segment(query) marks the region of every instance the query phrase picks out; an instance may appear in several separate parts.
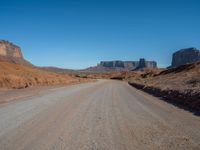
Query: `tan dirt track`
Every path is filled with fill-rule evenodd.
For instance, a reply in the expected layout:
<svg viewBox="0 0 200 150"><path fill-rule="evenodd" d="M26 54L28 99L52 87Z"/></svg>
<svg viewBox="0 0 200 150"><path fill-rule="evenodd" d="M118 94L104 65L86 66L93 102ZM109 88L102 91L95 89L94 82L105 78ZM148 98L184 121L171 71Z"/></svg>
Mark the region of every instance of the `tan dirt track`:
<svg viewBox="0 0 200 150"><path fill-rule="evenodd" d="M101 80L97 82L74 85L60 88L50 89L39 95L25 98L22 100L0 105L0 150L87 150L145 150L170 149L178 150L200 149L200 118L192 114L140 91L130 87L126 82L107 80Z"/></svg>

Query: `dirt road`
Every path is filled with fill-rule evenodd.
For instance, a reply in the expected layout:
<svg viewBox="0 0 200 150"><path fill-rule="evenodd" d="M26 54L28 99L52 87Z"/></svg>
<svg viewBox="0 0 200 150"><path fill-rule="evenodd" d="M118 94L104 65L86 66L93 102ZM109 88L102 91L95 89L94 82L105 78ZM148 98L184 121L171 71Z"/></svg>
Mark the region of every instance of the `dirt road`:
<svg viewBox="0 0 200 150"><path fill-rule="evenodd" d="M94 83L88 83L59 88L51 89L37 95L9 103L0 105L0 149L3 150L87 150L135 150L142 149L146 150L167 149L172 149L176 150L181 149L200 149L200 118L192 114L142 92L130 87L126 82L102 80Z"/></svg>

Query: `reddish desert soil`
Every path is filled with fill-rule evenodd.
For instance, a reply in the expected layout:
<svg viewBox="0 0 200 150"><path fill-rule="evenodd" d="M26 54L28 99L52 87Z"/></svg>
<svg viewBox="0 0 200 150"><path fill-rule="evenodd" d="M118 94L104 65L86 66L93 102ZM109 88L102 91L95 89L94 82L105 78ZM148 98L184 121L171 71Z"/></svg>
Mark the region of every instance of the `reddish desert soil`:
<svg viewBox="0 0 200 150"><path fill-rule="evenodd" d="M63 85L77 83L82 82L84 82L88 79L76 78L71 76L67 74L60 74L47 71L34 67L17 64L5 62L0 62L0 88L13 88L18 89L30 87L34 86L55 85Z"/></svg>

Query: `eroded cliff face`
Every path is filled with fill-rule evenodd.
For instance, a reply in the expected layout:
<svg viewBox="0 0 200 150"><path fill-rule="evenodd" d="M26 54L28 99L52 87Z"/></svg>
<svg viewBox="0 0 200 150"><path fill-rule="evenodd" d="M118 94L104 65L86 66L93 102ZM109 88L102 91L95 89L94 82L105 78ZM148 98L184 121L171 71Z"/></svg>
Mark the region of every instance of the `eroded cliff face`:
<svg viewBox="0 0 200 150"><path fill-rule="evenodd" d="M23 58L23 55L21 51L20 47L19 47L8 41L2 40L0 40L0 61L7 62L15 63L17 64L30 65L28 66L32 65L31 66L33 65L27 61Z"/></svg>
<svg viewBox="0 0 200 150"><path fill-rule="evenodd" d="M0 56L9 57L19 58L23 59L23 56L21 52L21 49L17 46L7 41L1 40L0 43Z"/></svg>
<svg viewBox="0 0 200 150"><path fill-rule="evenodd" d="M182 49L178 51L173 54L172 62L172 66L170 67L177 67L181 65L187 64L188 63L192 63L197 61L200 60L200 50L199 50L195 48L185 48L187 49Z"/></svg>

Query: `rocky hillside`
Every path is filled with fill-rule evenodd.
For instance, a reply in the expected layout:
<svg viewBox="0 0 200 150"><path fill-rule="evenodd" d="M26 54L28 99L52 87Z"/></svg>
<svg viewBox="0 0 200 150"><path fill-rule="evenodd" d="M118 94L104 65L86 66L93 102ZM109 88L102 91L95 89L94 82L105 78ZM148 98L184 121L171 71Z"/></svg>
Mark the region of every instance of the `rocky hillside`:
<svg viewBox="0 0 200 150"><path fill-rule="evenodd" d="M187 64L188 63L192 63L197 61L200 60L200 50L199 50L195 48L185 48L187 49L182 49L178 51L173 54L172 63L171 67L177 67L181 65Z"/></svg>
<svg viewBox="0 0 200 150"><path fill-rule="evenodd" d="M170 102L175 103L190 109L193 110L191 111L196 110L200 112L200 62L197 62L193 63L184 65L174 68L165 70L154 76L150 77L146 76L142 78L133 78L128 82L135 87L143 90L152 94L163 98L164 99L170 100Z"/></svg>
<svg viewBox="0 0 200 150"><path fill-rule="evenodd" d="M0 40L0 61L9 62L19 64L27 65L31 65L31 63L30 63L24 59L23 55L21 51L20 47L19 47L8 41L2 40Z"/></svg>
<svg viewBox="0 0 200 150"><path fill-rule="evenodd" d="M183 91L186 90L193 90L199 92L200 92L200 62L195 62L197 63L193 63L180 66L179 67L170 69L163 71L153 78L148 81L148 85L149 84L160 87L163 89L174 89Z"/></svg>

